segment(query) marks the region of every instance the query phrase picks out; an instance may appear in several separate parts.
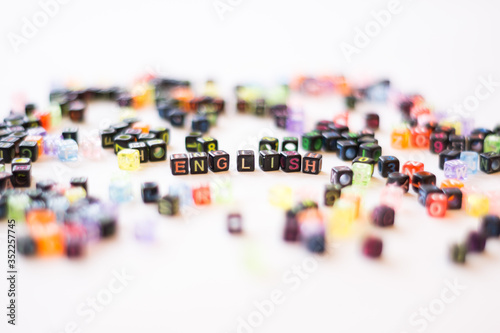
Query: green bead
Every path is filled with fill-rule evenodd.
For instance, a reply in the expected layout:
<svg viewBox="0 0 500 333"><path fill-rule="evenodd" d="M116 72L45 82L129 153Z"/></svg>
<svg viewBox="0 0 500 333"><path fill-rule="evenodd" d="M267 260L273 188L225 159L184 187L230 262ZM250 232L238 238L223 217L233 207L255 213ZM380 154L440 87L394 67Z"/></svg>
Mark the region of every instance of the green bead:
<svg viewBox="0 0 500 333"><path fill-rule="evenodd" d="M320 132L312 131L314 132L305 133L302 137L302 148L308 151L317 151L321 149L323 144L322 137L319 133Z"/></svg>
<svg viewBox="0 0 500 333"><path fill-rule="evenodd" d="M450 252L451 260L456 263L461 263L461 264L465 263L466 259L467 251L467 246L464 244L453 244L451 247Z"/></svg>
<svg viewBox="0 0 500 333"><path fill-rule="evenodd" d="M369 164L361 163L355 163L352 165L353 177L353 185L366 186L369 184L373 170L373 166Z"/></svg>
<svg viewBox="0 0 500 333"><path fill-rule="evenodd" d="M8 197L8 211L7 218L15 220L17 222L25 221L25 212L30 202L30 199L28 195L22 193L18 194L13 194Z"/></svg>
<svg viewBox="0 0 500 333"><path fill-rule="evenodd" d="M56 127L60 125L62 118L62 113L60 105L57 103L51 103L48 109L49 113L50 111L51 125L52 127Z"/></svg>
<svg viewBox="0 0 500 333"><path fill-rule="evenodd" d="M500 136L498 135L491 134L487 136L486 137L484 141L484 151L485 153L489 152L493 152L500 153Z"/></svg>

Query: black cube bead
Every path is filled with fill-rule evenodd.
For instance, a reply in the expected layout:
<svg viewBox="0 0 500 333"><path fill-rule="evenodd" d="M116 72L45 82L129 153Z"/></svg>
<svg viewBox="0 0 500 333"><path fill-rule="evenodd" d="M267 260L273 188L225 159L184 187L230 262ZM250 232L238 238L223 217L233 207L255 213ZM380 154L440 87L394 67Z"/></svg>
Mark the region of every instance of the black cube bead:
<svg viewBox="0 0 500 333"><path fill-rule="evenodd" d="M381 156L378 161L378 170L380 175L385 178L388 177L389 174L393 172L399 172L400 168L400 164L399 159L394 156Z"/></svg>
<svg viewBox="0 0 500 333"><path fill-rule="evenodd" d="M114 148L114 137L118 135L117 134L116 130L112 128L108 128L100 131L101 139L101 144L103 148Z"/></svg>
<svg viewBox="0 0 500 333"><path fill-rule="evenodd" d="M378 144L374 143L364 143L359 146L358 152L358 156L367 157L371 158L376 162L377 162L381 155L382 151L382 149Z"/></svg>
<svg viewBox="0 0 500 333"><path fill-rule="evenodd" d="M84 119L84 115L86 107L85 103L79 100L75 100L71 102L70 102L68 111L69 117L73 122L82 122Z"/></svg>
<svg viewBox="0 0 500 333"><path fill-rule="evenodd" d="M171 195L167 195L162 197L158 200L158 212L163 215L166 215L171 216L176 215L179 211L179 203L180 201L178 196Z"/></svg>
<svg viewBox="0 0 500 333"><path fill-rule="evenodd" d="M121 134L125 135L129 135L133 137L134 139L134 141L138 141L139 136L143 134L141 129L128 128L123 131L122 132Z"/></svg>
<svg viewBox="0 0 500 333"><path fill-rule="evenodd" d="M460 188L450 187L444 187L446 188L442 188L443 193L447 196L448 202L447 209L452 210L461 209L462 207L463 194Z"/></svg>
<svg viewBox="0 0 500 333"><path fill-rule="evenodd" d="M309 152L304 155L303 160L302 171L303 173L312 174L318 174L321 172L322 166L322 155L318 153Z"/></svg>
<svg viewBox="0 0 500 333"><path fill-rule="evenodd" d="M337 143L337 152L338 156L341 160L348 161L353 160L357 155L358 150L358 146L356 142L349 140L339 140Z"/></svg>
<svg viewBox="0 0 500 333"><path fill-rule="evenodd" d="M442 194L444 193L440 188L435 185L431 185L423 184L422 186L421 184L418 194L418 201L422 206L426 206L427 197L431 194L435 193Z"/></svg>
<svg viewBox="0 0 500 333"><path fill-rule="evenodd" d="M202 134L201 132L190 132L185 138L185 143L186 151L191 152L195 152L197 151L198 141L197 143L198 138L201 138Z"/></svg>
<svg viewBox="0 0 500 333"><path fill-rule="evenodd" d="M189 159L190 173L193 174L204 174L208 173L208 154L204 152L191 152L193 153L189 153Z"/></svg>
<svg viewBox="0 0 500 333"><path fill-rule="evenodd" d="M242 172L251 172L255 170L255 158L254 151L250 150L238 150L237 155L237 171Z"/></svg>
<svg viewBox="0 0 500 333"><path fill-rule="evenodd" d="M13 176L11 173L7 172L0 172L0 192L2 192L6 190L14 188L13 187Z"/></svg>
<svg viewBox="0 0 500 333"><path fill-rule="evenodd" d="M74 187L82 187L88 194L88 177L84 176L79 176L81 177L72 177L70 180L70 185Z"/></svg>
<svg viewBox="0 0 500 333"><path fill-rule="evenodd" d="M466 141L465 136L459 135L450 135L449 138L448 149L453 150L460 151L464 151L466 148Z"/></svg>
<svg viewBox="0 0 500 333"><path fill-rule="evenodd" d="M185 122L186 114L186 112L182 111L177 109L170 112L169 111L168 117L171 124L175 127L183 127Z"/></svg>
<svg viewBox="0 0 500 333"><path fill-rule="evenodd" d="M158 183L154 182L145 182L141 184L141 196L144 203L148 203L157 202L159 197L159 190Z"/></svg>
<svg viewBox="0 0 500 333"><path fill-rule="evenodd" d="M496 215L490 214L486 215L481 218L481 222L480 231L489 238L494 238L492 237L498 238L500 235L500 217Z"/></svg>
<svg viewBox="0 0 500 333"><path fill-rule="evenodd" d="M12 169L12 185L15 187L30 187L31 185L31 165L14 165Z"/></svg>
<svg viewBox="0 0 500 333"><path fill-rule="evenodd" d="M38 157L39 151L38 143L35 141L22 141L19 147L19 152L21 157L25 157L30 159L30 160L34 162L37 161Z"/></svg>
<svg viewBox="0 0 500 333"><path fill-rule="evenodd" d="M482 232L472 231L468 234L466 242L468 252L475 252L479 253L484 251L486 244L486 234L485 236Z"/></svg>
<svg viewBox="0 0 500 333"><path fill-rule="evenodd" d="M427 185L436 185L436 176L433 174L429 172L425 171L421 171L414 173L412 176L412 188L415 193L418 193L419 191L420 186L424 184Z"/></svg>
<svg viewBox="0 0 500 333"><path fill-rule="evenodd" d="M136 149L139 153L140 161L140 163L145 163L149 161L149 150L147 144L144 142L131 142L128 144L128 148L132 149Z"/></svg>
<svg viewBox="0 0 500 333"><path fill-rule="evenodd" d="M405 193L407 193L409 189L410 183L410 177L406 174L398 172L391 172L393 173L389 173L387 180L386 185L391 185L399 187L403 189Z"/></svg>
<svg viewBox="0 0 500 333"><path fill-rule="evenodd" d="M162 140L168 145L170 141L170 129L169 129L165 127L155 127L151 129L150 128L149 134L154 134L157 139L161 139Z"/></svg>
<svg viewBox="0 0 500 333"><path fill-rule="evenodd" d="M281 150L284 151L298 151L299 142L297 137L284 137L282 142L282 146Z"/></svg>
<svg viewBox="0 0 500 333"><path fill-rule="evenodd" d="M62 132L63 139L71 139L78 143L78 128L74 127L69 127L71 128L64 128Z"/></svg>
<svg viewBox="0 0 500 333"><path fill-rule="evenodd" d="M460 159L460 156L461 152L456 150L452 150L446 149L439 153L439 167L442 171L443 170L445 162L451 160Z"/></svg>
<svg viewBox="0 0 500 333"><path fill-rule="evenodd" d="M332 168L331 172L330 181L333 184L337 184L341 186L342 187L344 187L352 185L353 176L353 172L352 169L346 166L337 166Z"/></svg>
<svg viewBox="0 0 500 333"><path fill-rule="evenodd" d="M320 151L323 145L323 140L322 136L319 132L315 131L307 133L306 133L302 135L302 147L304 150L311 151Z"/></svg>
<svg viewBox="0 0 500 333"><path fill-rule="evenodd" d="M188 155L186 154L180 153L182 154L171 154L170 157L171 171L173 175L185 175L189 174L189 166Z"/></svg>
<svg viewBox="0 0 500 333"><path fill-rule="evenodd" d="M327 184L326 186L325 184L324 199L324 205L327 206L333 206L336 200L340 198L342 186L339 184Z"/></svg>
<svg viewBox="0 0 500 333"><path fill-rule="evenodd" d="M500 171L500 154L495 152L487 152L489 153L484 153L480 154L480 162L479 164L480 170L488 174L495 173L499 171Z"/></svg>
<svg viewBox="0 0 500 333"><path fill-rule="evenodd" d="M210 125L209 121L208 120L205 116L199 115L197 115L193 117L191 125L192 131L196 131L199 132L204 133L208 132Z"/></svg>
<svg viewBox="0 0 500 333"><path fill-rule="evenodd" d="M279 149L279 141L277 138L271 137L263 137L259 142L259 151L262 150L273 150L278 151Z"/></svg>
<svg viewBox="0 0 500 333"><path fill-rule="evenodd" d="M439 154L444 150L445 150L448 145L448 135L445 133L440 132L438 133L432 133L430 137L430 142L429 149L430 147L430 152L434 154Z"/></svg>
<svg viewBox="0 0 500 333"><path fill-rule="evenodd" d="M209 167L212 172L220 172L229 170L230 160L229 154L226 152L222 150L219 150L215 151L211 151L208 153L209 163Z"/></svg>
<svg viewBox="0 0 500 333"><path fill-rule="evenodd" d="M5 163L10 163L15 156L16 153L15 144L10 142L0 142L0 158L4 158L3 159Z"/></svg>
<svg viewBox="0 0 500 333"><path fill-rule="evenodd" d="M480 154L481 153L483 152L484 146L485 135L483 134L477 133L479 134L472 134L468 136L466 141L467 143L467 150L474 151Z"/></svg>
<svg viewBox="0 0 500 333"><path fill-rule="evenodd" d="M127 129L131 127L131 124L127 122L121 121L123 122L116 123L109 126L115 130L117 134L121 134Z"/></svg>
<svg viewBox="0 0 500 333"><path fill-rule="evenodd" d="M137 137L137 141L140 142L145 142L156 139L157 138L154 134L150 133L142 133Z"/></svg>
<svg viewBox="0 0 500 333"><path fill-rule="evenodd" d="M124 134L121 134L114 137L114 152L116 155L120 151L129 147L129 143L134 142L135 142L135 138L133 136Z"/></svg>
<svg viewBox="0 0 500 333"><path fill-rule="evenodd" d="M156 140L151 140L147 142L146 143L148 148L149 154L149 161L151 162L162 161L166 160L167 154L167 147L165 141L164 141L160 139L154 139Z"/></svg>
<svg viewBox="0 0 500 333"><path fill-rule="evenodd" d="M322 132L323 144L323 149L326 151L333 152L337 151L337 144L339 140L343 140L340 135L337 132L333 131Z"/></svg>
<svg viewBox="0 0 500 333"><path fill-rule="evenodd" d="M30 236L21 236L17 238L17 251L21 254L27 256L33 256L36 254L37 250L37 246L35 240Z"/></svg>
<svg viewBox="0 0 500 333"><path fill-rule="evenodd" d="M259 164L260 168L264 171L272 171L279 170L280 164L280 154L274 150L261 150L263 151L259 151Z"/></svg>
<svg viewBox="0 0 500 333"><path fill-rule="evenodd" d="M197 139L197 151L200 152L204 152L209 153L210 151L214 151L218 150L218 141L214 138L208 136L204 136Z"/></svg>
<svg viewBox="0 0 500 333"><path fill-rule="evenodd" d="M302 158L300 154L298 152L294 151L282 151L280 155L281 155L280 160L280 168L285 172L300 172L301 170Z"/></svg>

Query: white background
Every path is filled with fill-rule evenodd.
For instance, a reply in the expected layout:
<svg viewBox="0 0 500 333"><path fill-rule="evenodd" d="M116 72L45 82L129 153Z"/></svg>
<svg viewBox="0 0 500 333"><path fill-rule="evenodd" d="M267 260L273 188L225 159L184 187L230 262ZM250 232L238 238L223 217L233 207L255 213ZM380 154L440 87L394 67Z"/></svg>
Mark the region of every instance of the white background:
<svg viewBox="0 0 500 333"><path fill-rule="evenodd" d="M498 328L500 241L488 241L486 253L472 256L464 268L447 262L447 245L464 237L467 231L477 227L477 220L460 211L448 213L445 219L429 219L413 193L406 195L394 228L387 230L371 230L363 218L356 223L384 238L384 259L370 262L360 255L358 235L335 241L333 250L324 257L312 257L301 247L282 242L283 212L268 204L268 190L274 183L291 185L297 197L320 192L329 179L329 170L336 165L349 165L331 154L324 154L323 171L319 176L256 171L251 174L239 174L235 170L219 175L172 177L167 162L147 165L133 175L136 199L120 209L121 228L117 238L92 247L84 260L72 262L64 258L26 260L19 257L19 326L9 332L63 332L67 324L75 321L83 332L237 332L238 320L256 312L254 301L268 300L276 288L284 292L284 301L254 332L418 332L408 321L412 314L439 298L447 280L457 280L468 288L426 327L426 332L498 332ZM79 86L115 84L126 86L141 73L150 72L193 80L198 86L209 77L218 81L224 98L232 98L231 88L239 82L277 83L296 74L344 74L349 78L363 80L387 77L402 91L422 93L432 105L444 110L472 95L482 76L500 80L498 4L493 1L401 1L401 9L372 41L348 62L340 50L340 42L352 43L356 28L362 29L373 19L371 12L387 8L387 1L241 1L221 19L211 1L72 1L67 3L16 52L9 41L9 34L20 34L25 16L29 21L42 9L37 1L9 2L0 9L0 116L4 117L13 104L12 95L20 92L41 107L46 106L49 87L62 83ZM158 180L163 192L175 181L216 183L230 175L239 205L227 207L214 205L196 209L190 217L160 218L156 244L143 244L134 240L133 224L148 215L156 217L155 207L142 204L138 195L140 181ZM67 182L71 176L89 175L89 193L106 199L109 176L118 169L115 156L108 150L102 161L82 161L66 165L45 156L33 166L34 181L50 176ZM234 163L236 149L255 145L259 137L272 134L281 139L286 133L273 127L271 120L235 115L232 106L210 133L219 140L219 147L229 152ZM382 128L377 134L386 154L394 154L402 160L419 159L442 181L444 173L437 169L437 157L426 152L393 150L388 147L389 129L398 118L393 109L377 105L361 105L353 116L351 128L362 129L361 113L375 109L381 116ZM75 312L81 303L101 292L113 278L113 271L123 269L135 278L89 323ZM335 98L295 99L308 113L308 129L318 119L329 119L342 110L342 102ZM500 94L496 91L471 113L478 125L492 127L499 122ZM118 110L113 104L91 104L81 133L98 127L102 120L117 122ZM318 265L296 290L282 278L306 258L315 259ZM246 235L234 238L225 232L225 213L238 208L244 217ZM477 174L467 182L487 191L498 187L498 175ZM375 204L384 181L376 174L365 197L366 207ZM169 153L182 152L185 130L173 130ZM143 110L138 116L153 124L159 119L152 110ZM0 299L6 300L7 285L2 277ZM2 313L1 327L4 332L6 317ZM1 235L5 235L6 223L0 225Z"/></svg>

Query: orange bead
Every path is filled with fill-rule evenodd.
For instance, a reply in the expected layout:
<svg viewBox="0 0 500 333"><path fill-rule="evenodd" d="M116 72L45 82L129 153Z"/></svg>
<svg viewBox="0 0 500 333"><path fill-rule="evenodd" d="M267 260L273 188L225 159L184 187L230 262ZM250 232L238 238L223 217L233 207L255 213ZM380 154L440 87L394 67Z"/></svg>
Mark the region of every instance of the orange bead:
<svg viewBox="0 0 500 333"><path fill-rule="evenodd" d="M30 228L32 235L35 240L37 247L37 253L42 256L61 255L64 251L64 236L62 231L60 227L55 223L46 223L48 224L34 223Z"/></svg>
<svg viewBox="0 0 500 333"><path fill-rule="evenodd" d="M410 178L411 179L416 172L419 172L424 171L424 165L422 162L414 161L408 161L404 163L402 167L402 173L403 173L409 176Z"/></svg>
<svg viewBox="0 0 500 333"><path fill-rule="evenodd" d="M45 224L52 223L56 221L56 217L55 213L51 210L47 209L33 209L28 212L26 216L26 220L27 224Z"/></svg>
<svg viewBox="0 0 500 333"><path fill-rule="evenodd" d="M48 131L50 129L51 125L51 116L50 112L46 111L38 111L33 114L38 118L39 118L41 125L44 128Z"/></svg>
<svg viewBox="0 0 500 333"><path fill-rule="evenodd" d="M361 197L358 193L352 192L342 192L341 195L341 199L344 199L353 203L354 205L354 219L358 218L360 210L361 201Z"/></svg>
<svg viewBox="0 0 500 333"><path fill-rule="evenodd" d="M441 189L446 188L462 188L464 187L464 183L458 180L454 179L446 179L442 181L440 187Z"/></svg>
<svg viewBox="0 0 500 333"><path fill-rule="evenodd" d="M149 133L150 128L149 124L142 122L137 122L132 125L133 130L134 129L138 129L142 131L142 133Z"/></svg>
<svg viewBox="0 0 500 333"><path fill-rule="evenodd" d="M179 108L185 111L191 111L190 105L190 101L194 98L194 96L192 92L189 88L183 87L179 87L172 89L170 94L173 100L175 100L179 102Z"/></svg>
<svg viewBox="0 0 500 333"><path fill-rule="evenodd" d="M193 200L196 205L207 205L211 203L211 199L210 188L208 185L204 185L192 189Z"/></svg>
<svg viewBox="0 0 500 333"><path fill-rule="evenodd" d="M37 142L38 146L39 154L38 153L39 157L43 154L44 149L43 148L43 137L38 135L34 135L32 136L28 136L23 140L28 141L33 141Z"/></svg>
<svg viewBox="0 0 500 333"><path fill-rule="evenodd" d="M411 130L410 135L410 142L412 147L417 148L428 148L429 146L430 130L424 127L416 127Z"/></svg>
<svg viewBox="0 0 500 333"><path fill-rule="evenodd" d="M394 128L391 134L391 147L395 148L396 149L403 149L408 148L408 147L410 132L407 128Z"/></svg>

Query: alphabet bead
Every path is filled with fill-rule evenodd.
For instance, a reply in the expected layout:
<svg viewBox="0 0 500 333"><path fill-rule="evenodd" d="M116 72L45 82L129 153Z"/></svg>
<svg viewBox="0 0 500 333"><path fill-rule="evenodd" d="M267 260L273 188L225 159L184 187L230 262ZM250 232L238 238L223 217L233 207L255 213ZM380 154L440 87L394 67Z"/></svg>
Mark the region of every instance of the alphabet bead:
<svg viewBox="0 0 500 333"><path fill-rule="evenodd" d="M213 138L208 136L204 136L197 139L197 151L200 152L204 152L209 153L210 151L214 151L218 150L218 142L217 140Z"/></svg>
<svg viewBox="0 0 500 333"><path fill-rule="evenodd" d="M322 137L320 133L315 131L307 133L306 133L302 135L302 148L308 151L316 151L320 150L323 144Z"/></svg>
<svg viewBox="0 0 500 333"><path fill-rule="evenodd" d="M158 201L158 212L162 215L166 215L171 216L176 215L179 211L179 197L172 195L168 195L161 197Z"/></svg>
<svg viewBox="0 0 500 333"><path fill-rule="evenodd" d="M489 201L488 197L482 194L476 193L471 193L466 196L466 213L471 216L475 217L479 217L487 214L489 210Z"/></svg>
<svg viewBox="0 0 500 333"><path fill-rule="evenodd" d="M191 174L204 174L208 173L208 154L204 152L192 152L194 153L189 153L189 166Z"/></svg>
<svg viewBox="0 0 500 333"><path fill-rule="evenodd" d="M389 174L393 172L399 172L400 167L400 163L398 159L396 157L392 156L381 156L378 161L378 170L380 175L385 178L388 177Z"/></svg>
<svg viewBox="0 0 500 333"><path fill-rule="evenodd" d="M322 155L317 153L313 153L309 152L311 153L306 153L303 158L303 162L302 171L303 173L312 174L318 174L321 172L322 164Z"/></svg>
<svg viewBox="0 0 500 333"><path fill-rule="evenodd" d="M500 171L500 154L494 152L490 152L488 153L484 153L480 154L480 170L488 174L495 173L499 171Z"/></svg>
<svg viewBox="0 0 500 333"><path fill-rule="evenodd" d="M410 183L410 177L406 174L397 172L393 172L388 175L386 185L392 185L397 186L403 189L405 193L407 193L409 189Z"/></svg>
<svg viewBox="0 0 500 333"><path fill-rule="evenodd" d="M453 244L450 249L450 257L453 262L457 263L462 264L466 262L467 250L467 245L465 244Z"/></svg>
<svg viewBox="0 0 500 333"><path fill-rule="evenodd" d="M382 148L377 144L375 143L364 143L359 146L358 155L359 156L373 158L374 162L378 162L382 152Z"/></svg>
<svg viewBox="0 0 500 333"><path fill-rule="evenodd" d="M333 131L329 131L327 132L323 132L322 135L323 145L323 149L326 151L333 152L337 151L337 144L339 140L343 140L343 138L337 132Z"/></svg>
<svg viewBox="0 0 500 333"><path fill-rule="evenodd" d="M492 134L485 136L484 145L484 153L492 152L499 153L500 153L500 135Z"/></svg>
<svg viewBox="0 0 500 333"><path fill-rule="evenodd" d="M336 200L340 198L342 186L339 184L328 184L325 186L324 197L324 205L327 206L333 206Z"/></svg>
<svg viewBox="0 0 500 333"><path fill-rule="evenodd" d="M237 171L242 172L251 172L255 170L255 159L254 152L251 150L238 150L237 155Z"/></svg>
<svg viewBox="0 0 500 333"><path fill-rule="evenodd" d="M377 226L384 227L390 226L394 225L395 216L395 212L393 208L385 205L381 205L376 207L373 211L371 215L372 223Z"/></svg>
<svg viewBox="0 0 500 333"><path fill-rule="evenodd" d="M452 187L443 187L441 188L443 192L447 197L448 205L447 204L447 209L453 210L457 209L461 209L462 205L463 196L462 192L460 188Z"/></svg>
<svg viewBox="0 0 500 333"><path fill-rule="evenodd" d="M151 140L146 142L148 148L149 154L149 161L151 162L162 161L166 160L167 152L166 142L160 139L154 139L156 140Z"/></svg>
<svg viewBox="0 0 500 333"><path fill-rule="evenodd" d="M62 162L76 161L78 158L78 144L73 140L71 139L61 140L58 146L58 153L57 153L59 160L64 161Z"/></svg>
<svg viewBox="0 0 500 333"><path fill-rule="evenodd" d="M211 196L210 189L208 185L201 185L197 187L194 187L192 191L193 199L194 203L197 205L207 205L211 203Z"/></svg>
<svg viewBox="0 0 500 333"><path fill-rule="evenodd" d="M443 150L439 155L439 167L442 171L444 168L444 166L446 162L452 160L456 160L460 158L461 152L459 151L454 150L450 150L446 149L447 150Z"/></svg>
<svg viewBox="0 0 500 333"><path fill-rule="evenodd" d="M435 154L439 154L444 150L445 150L448 145L448 136L444 133L432 133L430 137L430 145L429 145L431 153Z"/></svg>
<svg viewBox="0 0 500 333"><path fill-rule="evenodd" d="M405 163L404 163L402 167L402 173L407 174L410 178L411 179L412 178L414 173L421 171L424 171L424 164L420 162L414 161L409 161Z"/></svg>
<svg viewBox="0 0 500 333"><path fill-rule="evenodd" d="M173 154L170 156L171 166L171 171L173 175L185 175L189 174L188 154Z"/></svg>
<svg viewBox="0 0 500 333"><path fill-rule="evenodd" d="M229 170L229 166L230 162L229 159L229 154L222 150L218 150L216 151L210 151L208 154L208 159L209 159L208 163L209 167L212 172L220 172Z"/></svg>
<svg viewBox="0 0 500 333"><path fill-rule="evenodd" d="M145 142L131 142L128 144L128 148L133 149L138 151L140 163L145 163L149 161L149 151L148 147Z"/></svg>
<svg viewBox="0 0 500 333"><path fill-rule="evenodd" d="M280 155L274 150L263 150L259 152L259 164L260 168L264 171L274 171L279 169L280 163Z"/></svg>
<svg viewBox="0 0 500 333"><path fill-rule="evenodd" d="M345 161L352 160L357 156L358 148L358 147L357 143L351 140L339 140L337 143L337 154L340 159Z"/></svg>
<svg viewBox="0 0 500 333"><path fill-rule="evenodd" d="M259 142L259 151L262 150L273 150L278 151L279 149L279 141L277 138L269 137L263 137Z"/></svg>
<svg viewBox="0 0 500 333"><path fill-rule="evenodd" d="M298 138L296 137L284 137L282 143L282 151L298 151Z"/></svg>
<svg viewBox="0 0 500 333"><path fill-rule="evenodd" d="M458 160L450 160L445 162L444 169L444 175L446 178L450 178L455 179L462 181L467 179L467 173L468 167L466 163L462 161Z"/></svg>
<svg viewBox="0 0 500 333"><path fill-rule="evenodd" d="M25 157L30 158L33 162L37 161L39 152L38 143L35 141L22 141L19 147L19 153L21 157Z"/></svg>
<svg viewBox="0 0 500 333"><path fill-rule="evenodd" d="M120 169L130 171L134 171L139 169L140 164L140 160L139 153L137 150L133 149L124 149L118 152L118 165Z"/></svg>
<svg viewBox="0 0 500 333"><path fill-rule="evenodd" d="M300 154L298 152L294 151L282 151L281 154L280 161L280 165L281 169L285 172L300 172L301 170L302 158Z"/></svg>
<svg viewBox="0 0 500 333"><path fill-rule="evenodd" d="M341 186L341 187L345 187L350 185L352 184L353 176L353 172L349 167L345 166L337 166L332 168L331 172L330 181L333 184L337 184Z"/></svg>
<svg viewBox="0 0 500 333"><path fill-rule="evenodd" d="M435 217L444 217L446 213L446 211L448 204L448 200L446 196L446 195L438 193L432 193L427 196L426 200L426 204L427 212L430 216Z"/></svg>
<svg viewBox="0 0 500 333"><path fill-rule="evenodd" d="M412 179L412 188L416 194L417 192L418 194L419 189L422 184L425 184L436 185L436 176L433 174L429 172L425 171L420 171L415 173L414 172Z"/></svg>
<svg viewBox="0 0 500 333"><path fill-rule="evenodd" d="M408 148L408 147L410 132L407 127L402 127L400 128L396 128L392 131L390 139L391 139L391 147L395 148L396 149L404 149Z"/></svg>
<svg viewBox="0 0 500 333"><path fill-rule="evenodd" d="M192 132L186 136L185 139L185 143L186 151L191 152L197 152L197 147L198 143L197 142L198 138L201 138L202 134L201 132Z"/></svg>
<svg viewBox="0 0 500 333"><path fill-rule="evenodd" d="M467 166L467 174L469 175L473 175L477 173L479 162L479 157L478 153L469 151L462 151L460 155L460 160L466 164Z"/></svg>
<svg viewBox="0 0 500 333"><path fill-rule="evenodd" d="M481 223L480 230L482 234L489 238L494 238L492 237L498 238L500 235L500 220L499 216L491 214L487 215L486 215L481 218Z"/></svg>

